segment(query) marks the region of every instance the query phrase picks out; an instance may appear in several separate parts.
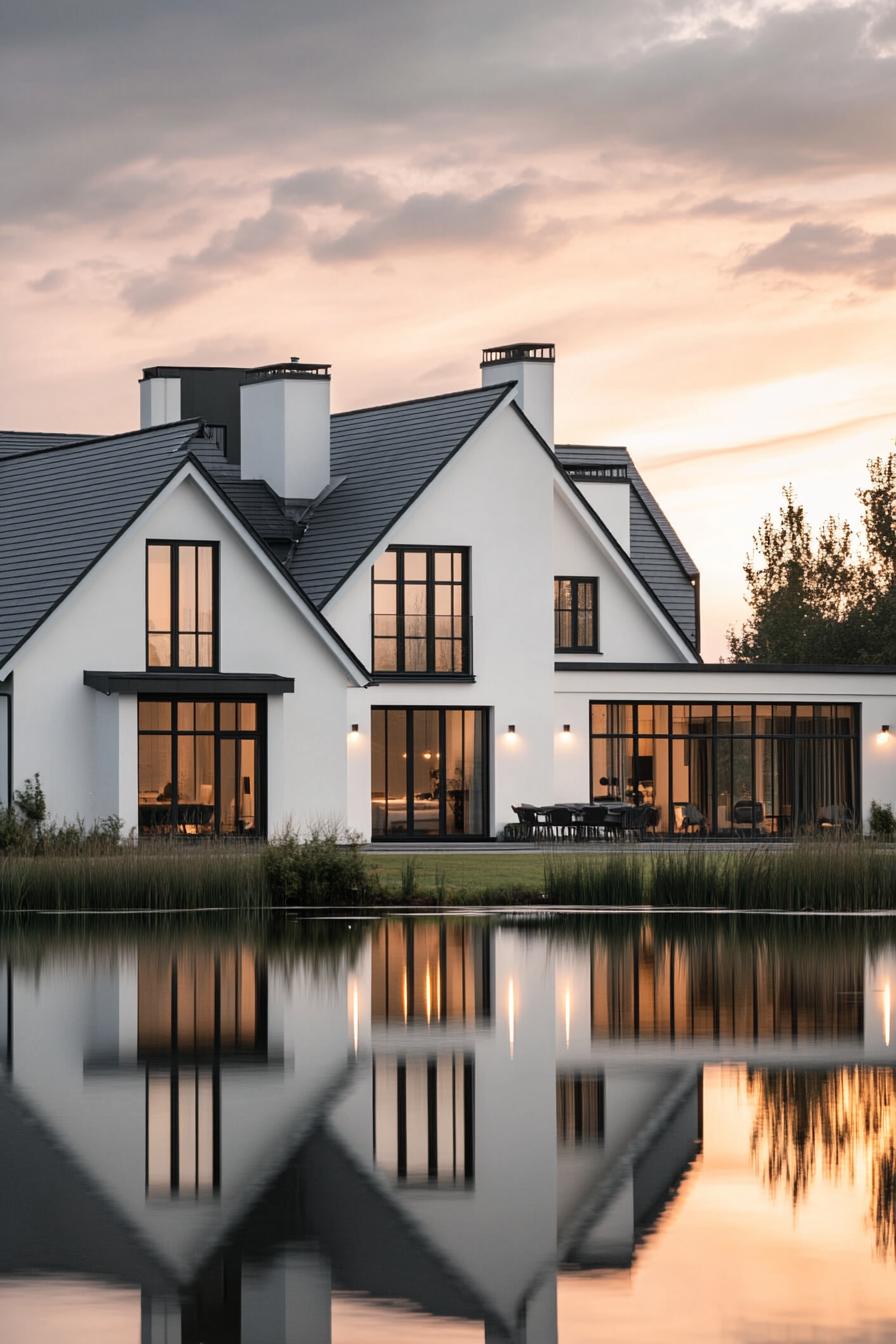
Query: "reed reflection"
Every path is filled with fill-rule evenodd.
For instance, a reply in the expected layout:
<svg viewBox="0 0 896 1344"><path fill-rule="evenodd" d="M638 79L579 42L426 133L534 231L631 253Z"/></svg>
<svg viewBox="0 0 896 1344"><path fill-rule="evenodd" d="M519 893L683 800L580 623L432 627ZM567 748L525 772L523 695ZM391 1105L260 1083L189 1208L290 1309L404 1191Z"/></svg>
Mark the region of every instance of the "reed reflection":
<svg viewBox="0 0 896 1344"><path fill-rule="evenodd" d="M896 1259L896 1078L892 1069L857 1066L835 1070L787 1069L747 1070L747 1086L755 1107L750 1146L751 1157L773 1196L783 1189L795 1209L806 1200L815 1179L855 1181L857 1168L864 1169L869 1187L869 1220L879 1255Z"/></svg>

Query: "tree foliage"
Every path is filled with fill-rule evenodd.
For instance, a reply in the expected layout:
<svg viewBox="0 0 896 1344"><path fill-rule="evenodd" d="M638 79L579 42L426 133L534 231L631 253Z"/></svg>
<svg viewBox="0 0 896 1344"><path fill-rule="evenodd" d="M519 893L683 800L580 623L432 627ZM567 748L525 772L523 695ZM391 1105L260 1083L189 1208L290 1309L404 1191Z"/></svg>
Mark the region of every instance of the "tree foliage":
<svg viewBox="0 0 896 1344"><path fill-rule="evenodd" d="M749 663L896 663L896 451L868 462L868 485L856 492L863 509L860 531L855 535L847 522L832 516L814 531L791 485L784 488L780 512L763 518L744 566L749 615L740 632L730 627L727 637L731 661Z"/></svg>

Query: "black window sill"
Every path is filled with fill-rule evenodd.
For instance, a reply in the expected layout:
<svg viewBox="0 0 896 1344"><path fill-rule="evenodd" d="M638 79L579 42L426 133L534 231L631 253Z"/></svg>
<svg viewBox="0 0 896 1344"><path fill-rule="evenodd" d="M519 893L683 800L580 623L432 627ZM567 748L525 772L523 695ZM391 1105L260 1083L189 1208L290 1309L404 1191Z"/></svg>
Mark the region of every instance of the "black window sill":
<svg viewBox="0 0 896 1344"><path fill-rule="evenodd" d="M475 675L464 673L426 673L422 672L406 673L379 673L372 671L372 684L397 683L403 684L410 683L423 683L444 682L456 684L473 684L476 680Z"/></svg>

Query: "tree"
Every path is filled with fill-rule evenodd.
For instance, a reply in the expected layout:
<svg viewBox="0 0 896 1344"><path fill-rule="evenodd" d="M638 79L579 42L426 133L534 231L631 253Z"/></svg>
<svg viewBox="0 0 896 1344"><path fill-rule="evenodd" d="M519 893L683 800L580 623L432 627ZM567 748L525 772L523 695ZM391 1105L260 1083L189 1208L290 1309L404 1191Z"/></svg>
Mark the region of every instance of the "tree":
<svg viewBox="0 0 896 1344"><path fill-rule="evenodd" d="M726 632L731 661L749 663L896 663L896 452L868 462L869 486L856 492L863 506L861 534L855 537L848 523L831 516L814 533L791 485L784 488L784 502L777 516L766 515L753 539L753 548L744 565L749 615L740 633L731 628Z"/></svg>

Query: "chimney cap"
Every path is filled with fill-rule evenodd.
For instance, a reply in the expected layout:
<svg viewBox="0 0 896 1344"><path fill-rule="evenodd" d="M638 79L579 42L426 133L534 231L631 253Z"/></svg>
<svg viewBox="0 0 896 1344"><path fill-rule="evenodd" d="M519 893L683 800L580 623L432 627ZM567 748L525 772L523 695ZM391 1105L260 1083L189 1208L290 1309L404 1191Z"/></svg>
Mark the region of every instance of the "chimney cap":
<svg viewBox="0 0 896 1344"><path fill-rule="evenodd" d="M507 345L483 348L480 368L497 364L504 364L528 361L555 362L555 344L548 342L526 342Z"/></svg>
<svg viewBox="0 0 896 1344"><path fill-rule="evenodd" d="M331 364L303 363L293 358L288 361L245 370L245 384L281 379L330 379Z"/></svg>

